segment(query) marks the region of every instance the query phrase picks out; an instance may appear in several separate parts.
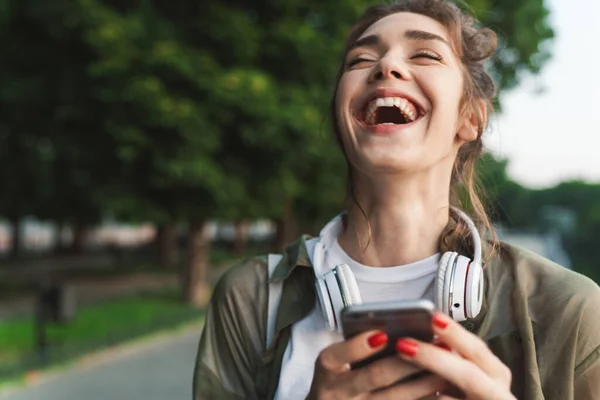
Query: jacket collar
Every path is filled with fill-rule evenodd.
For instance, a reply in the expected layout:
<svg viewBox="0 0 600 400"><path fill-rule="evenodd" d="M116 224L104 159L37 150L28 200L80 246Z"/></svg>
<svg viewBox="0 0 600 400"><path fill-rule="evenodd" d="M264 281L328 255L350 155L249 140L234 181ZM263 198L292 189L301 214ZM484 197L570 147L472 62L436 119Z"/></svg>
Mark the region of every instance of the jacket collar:
<svg viewBox="0 0 600 400"><path fill-rule="evenodd" d="M312 268L314 274L314 267L320 268L322 262L315 261L313 255L315 244L308 246L308 241L312 238L308 235L303 235L295 242L288 246L284 252L282 259L275 269L268 282L277 282L285 279L292 273L295 268L299 266ZM329 221L322 229L319 234L319 238L317 246L324 248L331 247L343 229L343 220L345 213L344 211ZM323 271L317 271L317 273L323 273Z"/></svg>
<svg viewBox="0 0 600 400"><path fill-rule="evenodd" d="M296 267L312 268L312 264L310 258L307 247L307 241L311 239L311 236L307 235L302 235L301 237L287 247L284 252L281 260L275 268L274 272L269 279L269 283L279 282L289 277Z"/></svg>

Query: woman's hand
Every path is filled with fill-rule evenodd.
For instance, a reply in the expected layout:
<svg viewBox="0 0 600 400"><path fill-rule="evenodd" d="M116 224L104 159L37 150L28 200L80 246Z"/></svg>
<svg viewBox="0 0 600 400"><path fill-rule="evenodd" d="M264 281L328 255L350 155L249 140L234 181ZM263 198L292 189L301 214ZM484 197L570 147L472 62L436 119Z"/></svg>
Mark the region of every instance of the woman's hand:
<svg viewBox="0 0 600 400"><path fill-rule="evenodd" d="M317 359L311 389L307 399L403 399L410 400L423 398L444 390L446 383L442 378L431 374L401 383L394 384L404 378L422 370L396 356L390 356L373 362L359 369L351 370L349 365L364 359L378 352L384 348L388 340L387 335L382 332L373 331L360 334L348 340L333 344L322 351Z"/></svg>
<svg viewBox="0 0 600 400"><path fill-rule="evenodd" d="M453 352L446 351L438 346L406 338L398 341L396 347L401 357L417 366L430 371L461 390L465 397L460 397L470 400L512 400L516 398L510 393L511 377L511 371L490 351L485 342L456 323L442 313L435 313L434 318L434 330L439 340L446 344ZM444 394L439 399L452 399L454 398Z"/></svg>

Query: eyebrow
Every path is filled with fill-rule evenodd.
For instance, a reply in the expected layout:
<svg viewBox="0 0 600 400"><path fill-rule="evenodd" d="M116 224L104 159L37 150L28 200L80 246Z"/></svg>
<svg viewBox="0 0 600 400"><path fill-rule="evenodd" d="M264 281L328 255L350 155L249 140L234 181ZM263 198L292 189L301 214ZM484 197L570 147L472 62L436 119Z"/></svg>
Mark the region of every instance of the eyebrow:
<svg viewBox="0 0 600 400"><path fill-rule="evenodd" d="M418 30L408 30L404 32L404 38L411 40L418 41L438 41L450 46L447 40L440 36L436 34L430 32ZM379 45L381 41L379 36L374 34L375 35L369 35L357 40L355 43L350 46L349 51L359 47L365 47L375 46Z"/></svg>
<svg viewBox="0 0 600 400"><path fill-rule="evenodd" d="M379 36L375 35L369 35L359 39L350 46L349 51L355 49L355 48L364 47L377 46L380 42L380 40Z"/></svg>
<svg viewBox="0 0 600 400"><path fill-rule="evenodd" d="M408 39L420 41L439 41L447 45L449 45L448 41L442 37L436 34L429 32L418 30L408 30L404 32L404 37Z"/></svg>

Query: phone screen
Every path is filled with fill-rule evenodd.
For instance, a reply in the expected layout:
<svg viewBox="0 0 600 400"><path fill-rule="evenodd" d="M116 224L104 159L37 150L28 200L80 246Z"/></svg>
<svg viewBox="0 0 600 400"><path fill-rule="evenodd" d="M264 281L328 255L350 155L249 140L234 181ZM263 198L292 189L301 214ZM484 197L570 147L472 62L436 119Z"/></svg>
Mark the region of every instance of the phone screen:
<svg viewBox="0 0 600 400"><path fill-rule="evenodd" d="M348 339L360 333L370 330L380 330L386 332L389 339L386 348L371 357L352 365L352 368L359 368L378 359L395 354L395 345L397 340L403 337L409 337L417 339L421 341L429 342L433 341L434 335L431 325L432 321L432 315L431 310L419 307L407 308L392 309L388 308L379 310L375 309L358 311L346 310L342 313L342 322L344 337Z"/></svg>

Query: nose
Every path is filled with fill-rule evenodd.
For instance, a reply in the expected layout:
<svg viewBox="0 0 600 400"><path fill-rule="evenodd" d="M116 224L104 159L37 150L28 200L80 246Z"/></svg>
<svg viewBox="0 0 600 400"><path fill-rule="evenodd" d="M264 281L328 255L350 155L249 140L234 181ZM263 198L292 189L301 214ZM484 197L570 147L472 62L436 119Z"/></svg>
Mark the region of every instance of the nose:
<svg viewBox="0 0 600 400"><path fill-rule="evenodd" d="M388 56L381 59L371 75L371 81L390 80L397 79L404 80L409 79L409 73L404 65L396 58L390 57Z"/></svg>

